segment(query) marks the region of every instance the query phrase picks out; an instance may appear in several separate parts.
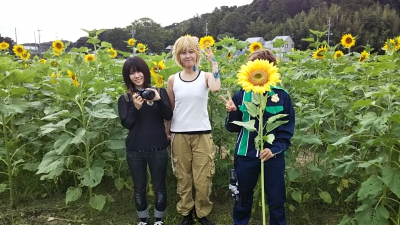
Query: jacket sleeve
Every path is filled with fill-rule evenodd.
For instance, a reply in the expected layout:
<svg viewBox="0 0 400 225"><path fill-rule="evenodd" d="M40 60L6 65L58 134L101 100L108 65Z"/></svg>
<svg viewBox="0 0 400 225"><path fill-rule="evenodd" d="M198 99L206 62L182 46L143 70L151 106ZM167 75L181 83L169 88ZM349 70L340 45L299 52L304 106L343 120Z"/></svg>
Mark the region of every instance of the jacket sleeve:
<svg viewBox="0 0 400 225"><path fill-rule="evenodd" d="M278 154L290 147L291 141L290 141L294 134L295 122L295 113L290 96L286 93L284 93L285 96L284 109L281 114L288 114L288 116L281 119L284 120L288 120L288 122L284 124L281 125L275 129L273 133L275 134L275 139L273 143L269 148L273 154Z"/></svg>
<svg viewBox="0 0 400 225"><path fill-rule="evenodd" d="M240 96L241 91L237 91L239 92L236 92L232 99L237 109L236 111L229 112L227 115L225 122L225 126L228 131L233 132L239 132L241 131L243 127L232 123L230 122L237 121L242 121L242 113L239 108L239 107L242 103L242 96Z"/></svg>
<svg viewBox="0 0 400 225"><path fill-rule="evenodd" d="M126 102L125 98L123 95L119 97L118 104L118 108L119 116L121 121L121 125L127 129L130 130L133 128L136 122L138 111L134 106L131 97L129 97L129 102Z"/></svg>
<svg viewBox="0 0 400 225"><path fill-rule="evenodd" d="M162 118L168 121L172 119L173 112L172 110L170 101L167 93L165 89L164 88L160 88L160 95L161 99L157 101L155 101L158 106L160 110L160 115L161 113Z"/></svg>

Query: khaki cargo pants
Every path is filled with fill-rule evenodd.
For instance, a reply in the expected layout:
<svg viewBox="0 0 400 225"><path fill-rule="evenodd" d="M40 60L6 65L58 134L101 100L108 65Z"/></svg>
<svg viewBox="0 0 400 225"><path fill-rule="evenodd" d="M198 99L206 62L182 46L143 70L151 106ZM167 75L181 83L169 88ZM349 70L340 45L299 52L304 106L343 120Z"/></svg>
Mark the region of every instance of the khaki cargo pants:
<svg viewBox="0 0 400 225"><path fill-rule="evenodd" d="M214 161L215 157L215 150L212 139L211 134L185 134L175 133L172 138L172 157L174 169L174 173L177 179L177 192L180 196L180 200L177 204L177 211L184 216L188 215L191 210L195 206L196 213L199 218L205 217L211 212L213 203L210 201L210 197L212 184L212 178L215 172L215 165ZM195 195L193 200L193 185L195 189Z"/></svg>

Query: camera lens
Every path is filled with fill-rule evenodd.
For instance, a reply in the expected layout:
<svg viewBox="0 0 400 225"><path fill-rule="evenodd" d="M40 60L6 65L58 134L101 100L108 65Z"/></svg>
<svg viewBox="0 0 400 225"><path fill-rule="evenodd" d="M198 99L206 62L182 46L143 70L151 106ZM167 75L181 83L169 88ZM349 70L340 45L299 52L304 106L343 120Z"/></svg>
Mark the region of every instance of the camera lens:
<svg viewBox="0 0 400 225"><path fill-rule="evenodd" d="M151 90L144 90L142 94L142 97L147 100L153 100L155 96L155 93Z"/></svg>

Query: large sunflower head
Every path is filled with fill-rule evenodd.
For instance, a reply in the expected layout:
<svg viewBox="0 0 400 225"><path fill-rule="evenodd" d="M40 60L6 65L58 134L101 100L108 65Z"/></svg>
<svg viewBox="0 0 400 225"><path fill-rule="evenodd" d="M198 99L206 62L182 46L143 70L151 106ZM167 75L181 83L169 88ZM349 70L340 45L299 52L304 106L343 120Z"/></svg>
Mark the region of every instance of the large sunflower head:
<svg viewBox="0 0 400 225"><path fill-rule="evenodd" d="M350 48L354 46L356 41L355 42L355 38L350 34L346 34L342 36L341 40L341 44L346 48Z"/></svg>
<svg viewBox="0 0 400 225"><path fill-rule="evenodd" d="M85 62L95 61L93 60L95 60L95 56L91 54L87 54L85 57Z"/></svg>
<svg viewBox="0 0 400 225"><path fill-rule="evenodd" d="M64 44L63 42L59 40L55 40L52 44L53 51L60 53L62 52L64 48Z"/></svg>
<svg viewBox="0 0 400 225"><path fill-rule="evenodd" d="M259 42L253 42L249 47L250 52L252 53L258 50L261 50L262 48L262 44Z"/></svg>
<svg viewBox="0 0 400 225"><path fill-rule="evenodd" d="M127 42L129 46L133 46L132 47L135 45L136 41L136 39L132 38L130 38Z"/></svg>
<svg viewBox="0 0 400 225"><path fill-rule="evenodd" d="M14 45L13 48L13 53L14 51L15 55L20 56L27 51L26 50L23 46L24 45Z"/></svg>
<svg viewBox="0 0 400 225"><path fill-rule="evenodd" d="M339 50L335 52L334 55L334 59L336 59L343 56L345 54L340 50Z"/></svg>
<svg viewBox="0 0 400 225"><path fill-rule="evenodd" d="M26 51L19 56L19 57L24 61L28 60L30 57L30 53Z"/></svg>
<svg viewBox="0 0 400 225"><path fill-rule="evenodd" d="M136 47L139 52L142 53L146 51L147 50L147 46L146 45L142 43L138 43Z"/></svg>
<svg viewBox="0 0 400 225"><path fill-rule="evenodd" d="M205 36L201 38L200 39L199 44L202 50L203 48L203 50L214 45L215 41L213 37L211 36Z"/></svg>
<svg viewBox="0 0 400 225"><path fill-rule="evenodd" d="M117 55L117 51L115 49L111 48L110 48L106 51L111 53L109 54L110 58L115 58Z"/></svg>
<svg viewBox="0 0 400 225"><path fill-rule="evenodd" d="M278 73L278 69L273 63L266 60L257 59L253 61L249 61L244 65L242 65L237 75L238 79L238 84L242 86L242 87L246 92L251 91L255 93L264 93L271 90L271 86L276 86L277 83L280 82L280 74Z"/></svg>
<svg viewBox="0 0 400 225"><path fill-rule="evenodd" d="M369 59L370 54L366 51L364 50L360 55L359 61L362 62L364 62L368 57Z"/></svg>
<svg viewBox="0 0 400 225"><path fill-rule="evenodd" d="M321 59L325 58L325 54L327 50L327 47L325 46L323 46L317 49L317 50L313 52L313 58L316 59Z"/></svg>
<svg viewBox="0 0 400 225"><path fill-rule="evenodd" d="M9 44L8 43L3 41L3 42L0 43L0 50L7 50L9 48Z"/></svg>

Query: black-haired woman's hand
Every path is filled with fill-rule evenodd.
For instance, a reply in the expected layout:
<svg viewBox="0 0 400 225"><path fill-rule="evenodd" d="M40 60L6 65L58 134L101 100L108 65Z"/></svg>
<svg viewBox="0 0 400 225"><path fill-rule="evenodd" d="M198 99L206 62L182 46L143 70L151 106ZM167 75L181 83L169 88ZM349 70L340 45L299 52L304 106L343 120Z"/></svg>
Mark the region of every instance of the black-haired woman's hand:
<svg viewBox="0 0 400 225"><path fill-rule="evenodd" d="M140 111L140 107L141 108L144 101L144 100L141 96L136 93L133 96L133 100L134 104L138 111L139 109Z"/></svg>
<svg viewBox="0 0 400 225"><path fill-rule="evenodd" d="M155 89L153 88L146 88L146 90L150 90L154 92L155 93L155 97L150 101L156 101L161 99L159 92Z"/></svg>

